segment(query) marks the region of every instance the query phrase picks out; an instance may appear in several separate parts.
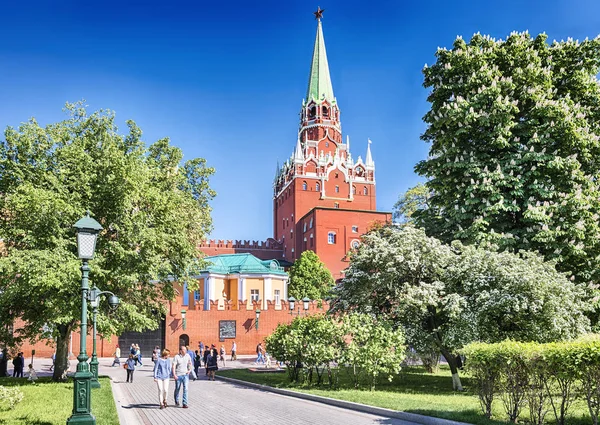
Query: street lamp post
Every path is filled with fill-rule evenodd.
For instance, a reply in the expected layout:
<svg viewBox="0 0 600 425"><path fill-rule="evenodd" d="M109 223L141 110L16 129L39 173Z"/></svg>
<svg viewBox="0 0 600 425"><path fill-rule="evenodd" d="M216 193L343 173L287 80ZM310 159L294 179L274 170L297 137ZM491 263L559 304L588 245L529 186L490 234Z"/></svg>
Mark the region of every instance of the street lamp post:
<svg viewBox="0 0 600 425"><path fill-rule="evenodd" d="M82 308L80 330L80 352L77 358L78 359L77 370L74 377L73 411L71 417L67 420L67 424L90 425L96 425L96 418L91 414L91 381L92 375L89 370L86 351L87 319L87 299L89 288L88 278L89 276L89 268L88 261L93 259L95 250L97 236L102 227L97 221L90 217L88 212L85 217L79 220L74 226L77 230L77 240L78 256L82 261L81 269L82 273L81 291L82 293Z"/></svg>
<svg viewBox="0 0 600 425"><path fill-rule="evenodd" d="M109 294L111 295L108 300L110 308L113 310L117 308L120 302L120 301L111 291L101 291L95 286L89 291L88 300L93 310L93 346L92 357L90 363L90 370L93 376L91 382L91 388L98 388L101 386L98 380L98 364L96 348L96 319L101 295Z"/></svg>
<svg viewBox="0 0 600 425"><path fill-rule="evenodd" d="M261 310L260 309L256 309L255 312L255 318L256 316L255 325L255 329L258 330L259 328L259 319L261 312Z"/></svg>
<svg viewBox="0 0 600 425"><path fill-rule="evenodd" d="M311 300L307 297L306 297L301 300L303 304L303 313L302 313L299 305L297 311L294 311L296 302L296 300L293 296L288 298L289 305L290 315L294 315L301 316L302 314L307 315L308 313L309 305Z"/></svg>

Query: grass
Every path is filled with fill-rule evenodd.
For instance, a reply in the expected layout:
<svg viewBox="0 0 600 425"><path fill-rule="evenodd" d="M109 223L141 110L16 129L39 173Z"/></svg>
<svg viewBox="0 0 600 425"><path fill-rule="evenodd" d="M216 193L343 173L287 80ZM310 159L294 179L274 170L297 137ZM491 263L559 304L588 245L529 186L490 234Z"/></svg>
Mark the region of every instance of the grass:
<svg viewBox="0 0 600 425"><path fill-rule="evenodd" d="M34 384L28 382L26 378L0 378L0 385L6 386L17 387L23 392L25 398L12 410L0 411L0 425L64 425L72 413L73 405L73 384L71 380L65 383L52 382L50 377L42 377ZM96 416L97 425L118 425L119 421L109 379L100 377L101 388L92 390L92 414Z"/></svg>
<svg viewBox="0 0 600 425"><path fill-rule="evenodd" d="M483 416L477 396L470 388L470 381L468 377L461 377L465 391L459 393L452 390L451 374L447 368L442 368L437 374L427 374L422 367L407 367L391 382L386 381L379 383L374 392L367 389L354 389L346 372L340 373L340 390L331 390L326 383L321 386L291 383L286 373L256 373L243 369L220 371L219 375L279 388L283 388L326 397L407 412L448 419L479 425L505 425L505 415L500 398L494 402L493 420L489 420ZM567 422L571 425L589 425L591 421L584 403L577 402L573 406ZM519 423L526 423L529 415L525 407L519 419ZM548 423L554 423L554 416L550 411L546 418Z"/></svg>

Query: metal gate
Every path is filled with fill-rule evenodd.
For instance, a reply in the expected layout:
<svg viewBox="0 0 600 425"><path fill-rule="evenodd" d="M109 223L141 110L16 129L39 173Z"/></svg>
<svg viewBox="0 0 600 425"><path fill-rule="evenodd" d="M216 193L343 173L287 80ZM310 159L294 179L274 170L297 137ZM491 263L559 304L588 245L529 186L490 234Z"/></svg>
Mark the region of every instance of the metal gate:
<svg viewBox="0 0 600 425"><path fill-rule="evenodd" d="M153 350L155 346L159 346L161 350L165 347L165 336L166 322L163 318L159 323L159 327L155 330L149 330L140 332L126 331L121 334L118 339L122 357L128 356L131 344L134 343L139 345L142 356L142 361L150 364Z"/></svg>

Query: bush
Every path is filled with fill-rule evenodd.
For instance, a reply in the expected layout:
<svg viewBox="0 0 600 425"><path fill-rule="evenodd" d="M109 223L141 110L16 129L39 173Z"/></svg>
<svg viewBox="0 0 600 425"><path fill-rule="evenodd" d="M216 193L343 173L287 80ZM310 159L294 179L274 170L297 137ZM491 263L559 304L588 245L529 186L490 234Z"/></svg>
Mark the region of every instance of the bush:
<svg viewBox="0 0 600 425"><path fill-rule="evenodd" d="M329 316L313 316L297 318L290 324L280 324L274 332L266 340L267 350L286 365L290 381L298 381L303 369L305 381L312 382L313 373L317 373L317 383L321 385L323 374L326 370L330 387L337 387L337 364L345 364L351 367L355 387L366 381L372 390L382 375L390 380L400 371L400 365L405 356L404 336L400 330L395 330L386 322L379 321L368 315L351 314L343 317L340 322Z"/></svg>
<svg viewBox="0 0 600 425"><path fill-rule="evenodd" d="M593 335L574 341L543 344L506 341L497 344L471 343L462 350L467 357L466 368L473 375L482 408L487 418L491 417L492 403L496 396L500 396L503 401L507 417L511 422L516 423L523 407L527 403L531 423L537 425L545 423L545 417L551 408L558 425L565 425L568 421L569 408L576 399L585 399L593 424L598 425L600 410L600 339Z"/></svg>
<svg viewBox="0 0 600 425"><path fill-rule="evenodd" d="M23 400L24 396L22 392L18 388L10 387L0 386L0 410L12 410L15 406L17 404Z"/></svg>

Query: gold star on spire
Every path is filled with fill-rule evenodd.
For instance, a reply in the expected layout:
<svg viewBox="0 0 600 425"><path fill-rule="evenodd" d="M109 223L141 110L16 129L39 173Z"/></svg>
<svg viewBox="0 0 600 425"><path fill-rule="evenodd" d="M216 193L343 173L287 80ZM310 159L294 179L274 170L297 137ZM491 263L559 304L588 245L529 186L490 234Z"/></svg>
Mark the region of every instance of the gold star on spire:
<svg viewBox="0 0 600 425"><path fill-rule="evenodd" d="M317 8L319 9L315 12L312 13L315 15L315 19L320 20L322 17L324 10L325 9L320 9L320 7Z"/></svg>

